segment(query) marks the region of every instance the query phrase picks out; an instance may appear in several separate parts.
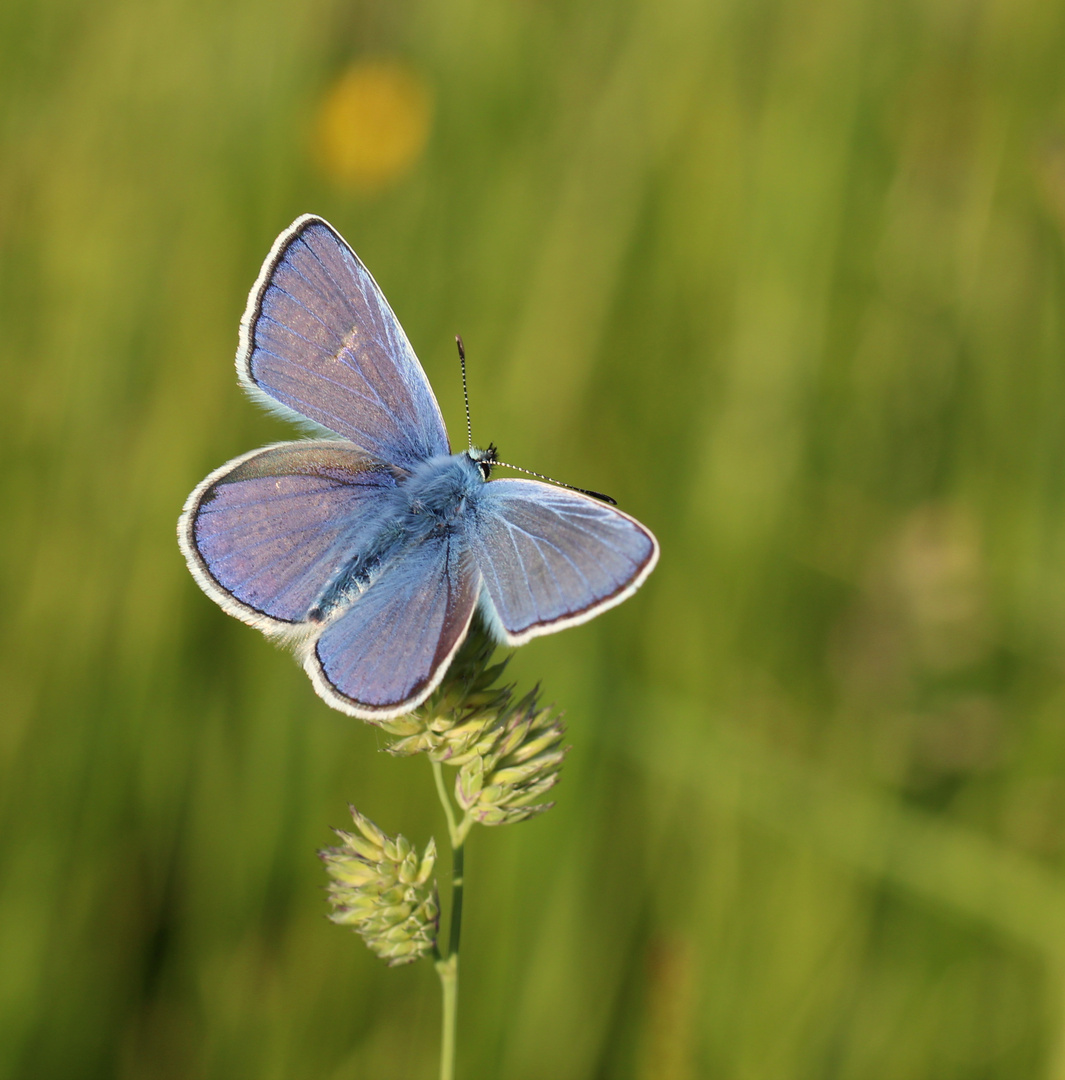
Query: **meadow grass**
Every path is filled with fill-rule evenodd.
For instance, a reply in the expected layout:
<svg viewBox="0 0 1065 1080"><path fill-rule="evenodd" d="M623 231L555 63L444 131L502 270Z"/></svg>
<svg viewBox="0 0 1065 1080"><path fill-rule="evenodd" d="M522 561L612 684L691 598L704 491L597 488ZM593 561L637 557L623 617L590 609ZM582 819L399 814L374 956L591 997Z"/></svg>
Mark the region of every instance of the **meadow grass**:
<svg viewBox="0 0 1065 1080"><path fill-rule="evenodd" d="M10 0L0 10L0 344L4 397L1 552L7 617L0 623L0 1076L38 1080L427 1078L435 1073L438 991L430 964L389 970L327 919L319 849L349 802L421 848L445 829L424 761L389 758L369 727L327 710L292 660L215 608L185 572L173 528L187 491L227 458L293 433L242 398L231 363L246 293L274 236L302 211L321 213L342 231L383 286L433 382L456 443L464 437L454 333L467 342L475 440L499 444L505 459L609 494L658 533L663 560L638 597L593 623L525 646L511 670L565 710L572 746L552 813L509 830L476 830L467 852L459 1076L520 1080L1065 1080L1065 65L1065 9L1050 0L794 0L350 3ZM360 57L398 59L416 79L428 141L372 184L329 173L321 109Z"/></svg>

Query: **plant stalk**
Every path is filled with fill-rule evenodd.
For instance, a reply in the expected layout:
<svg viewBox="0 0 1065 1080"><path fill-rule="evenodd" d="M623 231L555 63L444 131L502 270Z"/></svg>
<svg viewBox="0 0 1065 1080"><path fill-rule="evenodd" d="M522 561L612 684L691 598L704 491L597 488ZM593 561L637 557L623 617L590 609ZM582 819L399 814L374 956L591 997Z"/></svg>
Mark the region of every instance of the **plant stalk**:
<svg viewBox="0 0 1065 1080"><path fill-rule="evenodd" d="M450 912L448 952L445 957L437 953L435 967L441 980L442 994L442 1029L440 1071L440 1080L454 1080L455 1070L459 952L463 899L464 840L473 822L467 814L461 823L456 823L454 808L445 788L440 762L432 761L432 765L437 792L446 815L452 848L452 898Z"/></svg>
<svg viewBox="0 0 1065 1080"><path fill-rule="evenodd" d="M440 1072L440 1080L454 1080L456 1037L458 975L458 956L453 954L445 960L436 961L436 969L441 980L442 992L442 1030Z"/></svg>

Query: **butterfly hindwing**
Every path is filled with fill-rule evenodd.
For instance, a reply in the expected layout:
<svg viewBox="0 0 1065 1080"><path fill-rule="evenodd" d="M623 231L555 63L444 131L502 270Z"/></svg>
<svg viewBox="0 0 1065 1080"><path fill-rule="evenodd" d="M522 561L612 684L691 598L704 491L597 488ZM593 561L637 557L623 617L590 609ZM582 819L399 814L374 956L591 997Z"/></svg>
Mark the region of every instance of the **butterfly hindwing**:
<svg viewBox="0 0 1065 1080"><path fill-rule="evenodd" d="M306 214L279 236L251 292L242 324L237 366L242 383L255 395L341 435L374 458L409 470L423 460L450 452L446 431L436 398L399 323L371 275L337 232L323 219Z"/></svg>
<svg viewBox="0 0 1065 1080"><path fill-rule="evenodd" d="M396 477L345 442L309 440L270 446L233 460L211 475L190 495L179 523L179 539L191 570L207 593L229 612L269 632L283 632L306 619L319 594L334 577L343 561L371 544L374 527L396 483Z"/></svg>
<svg viewBox="0 0 1065 1080"><path fill-rule="evenodd" d="M365 719L383 719L411 711L434 690L468 630L480 592L480 575L460 534L437 533L403 551L381 570L380 575L307 646L304 664L319 694L333 707Z"/></svg>
<svg viewBox="0 0 1065 1080"><path fill-rule="evenodd" d="M582 622L629 597L653 569L659 550L654 536L635 519L589 496L532 480L506 479L486 483L468 509L466 522L468 543L484 579L482 608L498 636L511 645Z"/></svg>

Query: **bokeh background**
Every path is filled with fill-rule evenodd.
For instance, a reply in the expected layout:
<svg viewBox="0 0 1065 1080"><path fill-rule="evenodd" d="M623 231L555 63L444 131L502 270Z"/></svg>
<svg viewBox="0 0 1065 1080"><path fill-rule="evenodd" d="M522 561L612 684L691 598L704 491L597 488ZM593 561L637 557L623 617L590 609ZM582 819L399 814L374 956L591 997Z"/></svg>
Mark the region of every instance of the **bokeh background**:
<svg viewBox="0 0 1065 1080"><path fill-rule="evenodd" d="M329 217L375 273L418 351L459 443L464 425L453 334L467 340L475 436L525 466L610 493L659 534L663 561L638 597L593 623L524 647L511 669L567 710L573 747L553 812L526 825L474 832L469 845L459 1060L461 1077L512 1080L996 1080L1065 1076L1065 8L1055 0L172 0L7 0L0 8L0 307L3 605L0 627L0 1076L31 1080L416 1080L436 1075L439 993L430 964L390 971L325 916L320 848L353 802L388 830L444 838L426 761L390 759L372 728L329 711L290 658L206 600L185 570L173 533L187 491L225 459L292 432L241 397L231 365L244 298L275 235L305 210Z"/></svg>

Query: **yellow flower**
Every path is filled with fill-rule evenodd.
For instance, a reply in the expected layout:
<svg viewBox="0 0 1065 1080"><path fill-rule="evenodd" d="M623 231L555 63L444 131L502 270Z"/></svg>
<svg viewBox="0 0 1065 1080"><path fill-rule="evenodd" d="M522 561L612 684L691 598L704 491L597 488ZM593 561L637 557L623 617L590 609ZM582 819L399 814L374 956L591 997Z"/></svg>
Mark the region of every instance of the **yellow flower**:
<svg viewBox="0 0 1065 1080"><path fill-rule="evenodd" d="M336 80L326 93L319 107L314 125L313 148L315 157L324 174L337 185L365 194L374 194L392 185L407 175L422 155L428 138L432 116L432 96L426 81L409 65L401 61L379 59L358 61Z"/></svg>

